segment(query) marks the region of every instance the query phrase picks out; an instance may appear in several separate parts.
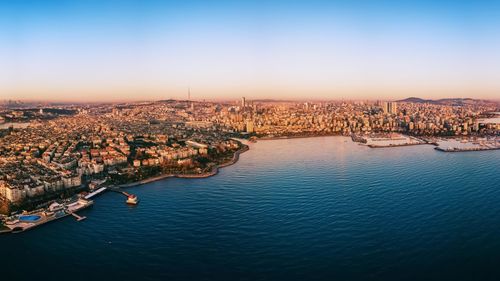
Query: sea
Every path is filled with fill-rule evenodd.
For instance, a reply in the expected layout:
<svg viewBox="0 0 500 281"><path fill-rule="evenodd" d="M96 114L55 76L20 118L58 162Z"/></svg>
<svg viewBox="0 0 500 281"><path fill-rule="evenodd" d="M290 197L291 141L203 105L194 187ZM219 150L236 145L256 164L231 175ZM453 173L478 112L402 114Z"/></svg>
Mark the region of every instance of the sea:
<svg viewBox="0 0 500 281"><path fill-rule="evenodd" d="M437 151L430 145L384 148L370 148L353 142L347 137L318 137L314 138L269 140L252 143L236 164L222 169L216 176L202 179L171 178L126 189L140 198L138 206L127 206L123 195L111 192L96 197L94 206L78 213L88 219L79 222L68 217L20 234L0 235L0 280L308 280L500 280L500 151L485 151L450 153Z"/></svg>

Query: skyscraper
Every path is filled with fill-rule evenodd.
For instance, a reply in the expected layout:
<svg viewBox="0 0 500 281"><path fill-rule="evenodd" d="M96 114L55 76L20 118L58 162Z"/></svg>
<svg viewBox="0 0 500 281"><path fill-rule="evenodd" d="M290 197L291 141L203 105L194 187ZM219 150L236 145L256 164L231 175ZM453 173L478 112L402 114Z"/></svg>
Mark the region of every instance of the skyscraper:
<svg viewBox="0 0 500 281"><path fill-rule="evenodd" d="M383 102L381 107L382 107L383 112L387 114L397 114L397 102Z"/></svg>
<svg viewBox="0 0 500 281"><path fill-rule="evenodd" d="M388 105L388 112L391 114L397 114L397 102L389 102Z"/></svg>
<svg viewBox="0 0 500 281"><path fill-rule="evenodd" d="M383 111L383 112L387 114L388 112L388 102L383 102L381 103L381 107Z"/></svg>

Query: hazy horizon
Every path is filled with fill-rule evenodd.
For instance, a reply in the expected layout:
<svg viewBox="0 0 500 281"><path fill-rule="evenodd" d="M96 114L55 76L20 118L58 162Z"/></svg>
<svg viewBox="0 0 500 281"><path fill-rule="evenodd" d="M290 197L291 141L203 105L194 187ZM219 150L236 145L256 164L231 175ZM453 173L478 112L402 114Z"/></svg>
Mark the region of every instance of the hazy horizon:
<svg viewBox="0 0 500 281"><path fill-rule="evenodd" d="M395 100L413 97L428 99L453 98L470 98L498 100L500 86L500 3L468 1L361 1L130 1L13 1L0 3L0 100L28 100L62 102L117 102L187 98L187 88L191 87L191 98L197 100L234 100L244 96L250 99L307 100Z"/></svg>

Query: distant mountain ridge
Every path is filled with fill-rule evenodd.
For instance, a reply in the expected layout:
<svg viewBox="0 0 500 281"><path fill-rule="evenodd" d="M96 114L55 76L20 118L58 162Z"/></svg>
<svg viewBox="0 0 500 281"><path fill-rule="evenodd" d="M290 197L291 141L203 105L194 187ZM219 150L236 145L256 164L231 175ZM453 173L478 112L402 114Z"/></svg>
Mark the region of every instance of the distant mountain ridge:
<svg viewBox="0 0 500 281"><path fill-rule="evenodd" d="M467 98L449 98L433 100L429 99L423 99L415 97L410 97L405 99L399 100L396 102L417 103L426 103L440 105L457 105L478 104L485 104L494 103L494 102L486 100Z"/></svg>

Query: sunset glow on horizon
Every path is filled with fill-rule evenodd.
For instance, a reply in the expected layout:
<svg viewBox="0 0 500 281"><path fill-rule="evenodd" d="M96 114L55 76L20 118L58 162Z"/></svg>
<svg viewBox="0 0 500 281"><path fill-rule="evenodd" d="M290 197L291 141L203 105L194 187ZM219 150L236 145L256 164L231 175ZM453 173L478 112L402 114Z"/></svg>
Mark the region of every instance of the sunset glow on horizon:
<svg viewBox="0 0 500 281"><path fill-rule="evenodd" d="M0 5L0 99L64 101L123 101L185 98L189 86L194 99L236 99L242 96L253 99L399 99L411 96L426 98L466 97L498 100L500 88L500 5L494 1L235 1L92 1L3 1Z"/></svg>

